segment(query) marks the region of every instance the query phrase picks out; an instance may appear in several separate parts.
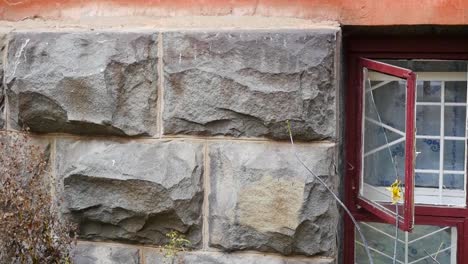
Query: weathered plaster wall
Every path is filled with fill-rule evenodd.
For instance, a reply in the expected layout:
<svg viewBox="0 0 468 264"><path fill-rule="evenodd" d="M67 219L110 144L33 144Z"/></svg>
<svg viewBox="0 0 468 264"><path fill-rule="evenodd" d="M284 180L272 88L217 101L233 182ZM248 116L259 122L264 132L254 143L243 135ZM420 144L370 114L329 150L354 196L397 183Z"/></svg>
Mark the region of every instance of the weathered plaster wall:
<svg viewBox="0 0 468 264"><path fill-rule="evenodd" d="M226 0L92 0L85 1L66 0L0 0L0 19L9 20L21 20L27 18L40 17L48 19L83 19L94 17L143 16L155 17L184 16L224 16L228 15L241 16L288 17L310 19L318 21L327 20L337 21L345 25L387 25L450 24L468 24L468 1L456 0L355 0L243 0L236 1Z"/></svg>
<svg viewBox="0 0 468 264"><path fill-rule="evenodd" d="M130 28L89 30L85 29L33 29L17 28L1 34L4 100L3 122L8 129L28 128L51 146L52 175L58 184L53 188L57 198L63 200L61 214L80 226L80 241L75 256L78 263L162 263L162 256L155 247L167 243L166 233L174 229L184 234L193 242L194 251L177 257L183 263L315 263L335 263L338 255L338 208L330 195L297 161L287 140L285 120L291 120L294 137L299 140L297 150L304 161L333 188L337 190L339 181L336 174L338 102L340 31L339 27L318 25L294 29L166 29Z"/></svg>

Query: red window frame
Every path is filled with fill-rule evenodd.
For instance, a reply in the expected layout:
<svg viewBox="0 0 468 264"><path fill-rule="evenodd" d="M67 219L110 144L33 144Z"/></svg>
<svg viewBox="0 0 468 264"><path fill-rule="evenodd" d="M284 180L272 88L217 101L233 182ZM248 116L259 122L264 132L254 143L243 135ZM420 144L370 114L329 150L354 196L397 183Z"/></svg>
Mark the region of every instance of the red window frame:
<svg viewBox="0 0 468 264"><path fill-rule="evenodd" d="M404 231L409 231L413 228L414 220L414 156L415 134L415 84L416 78L415 74L410 70L390 65L361 57L358 60L360 92L357 95L356 101L358 102L359 110L359 115L357 123L362 124L363 95L362 90L364 86L362 82L363 80L362 69L365 68L392 76L398 77L407 81L406 94L406 121L405 162L405 186L403 210L403 222L397 220L396 217L385 212L380 209L371 201L358 197L358 204L387 223L394 224L398 221L398 227ZM356 163L356 170L361 171L362 158L359 154L359 162ZM362 127L358 126L355 132L362 135ZM362 136L361 139L360 149L362 149ZM357 184L359 184L359 179Z"/></svg>
<svg viewBox="0 0 468 264"><path fill-rule="evenodd" d="M360 152L362 144L361 135L361 115L360 111L362 102L360 95L362 91L360 75L359 58L380 59L434 59L457 60L468 60L468 38L452 37L447 38L421 37L369 37L355 36L345 39L346 71L347 78L345 90L345 141L344 145L345 157L344 167L345 203L354 216L359 221L382 222L382 220L363 208L358 206L359 202L358 196L360 169ZM468 264L468 239L468 208L454 208L439 206L415 205L415 224L456 226L458 235L457 248L457 264ZM354 264L354 248L355 230L352 221L345 214L344 219L344 247L343 264Z"/></svg>

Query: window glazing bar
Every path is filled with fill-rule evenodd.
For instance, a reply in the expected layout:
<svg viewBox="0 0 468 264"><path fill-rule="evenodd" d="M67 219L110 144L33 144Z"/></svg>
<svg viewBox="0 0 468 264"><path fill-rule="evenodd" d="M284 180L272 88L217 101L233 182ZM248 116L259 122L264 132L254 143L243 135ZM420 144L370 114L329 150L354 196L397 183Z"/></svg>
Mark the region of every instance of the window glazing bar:
<svg viewBox="0 0 468 264"><path fill-rule="evenodd" d="M389 83L391 81L383 81L375 85L370 87L371 88L366 89L366 92L369 92L374 90Z"/></svg>
<svg viewBox="0 0 468 264"><path fill-rule="evenodd" d="M439 102L416 102L416 105L427 106L441 106L441 103ZM466 106L467 104L468 103L452 102L447 102L446 101L445 106Z"/></svg>
<svg viewBox="0 0 468 264"><path fill-rule="evenodd" d="M425 238L429 236L433 235L437 233L445 230L450 228L452 227L446 227L442 228L438 230L432 232L417 238L411 241L408 241L408 244L410 244Z"/></svg>
<svg viewBox="0 0 468 264"><path fill-rule="evenodd" d="M444 156L444 141L445 140L440 140L440 144L439 163L439 167L440 171L439 176L439 195L440 203L442 203L443 180ZM444 131L445 117L444 119L445 113L445 108L444 104L445 100L445 83L443 80L441 83L441 107L440 112L441 116L440 121L440 137L443 139L445 130Z"/></svg>
<svg viewBox="0 0 468 264"><path fill-rule="evenodd" d="M365 121L366 120L370 122L383 127L391 131L401 135L403 136L407 136L406 135L404 132L392 127L381 122L368 117L365 117Z"/></svg>
<svg viewBox="0 0 468 264"><path fill-rule="evenodd" d="M430 257L431 256L433 257L445 251L449 250L454 246L450 246L450 247L445 248L434 253L430 254L431 255L429 256L427 256L423 257L414 261L407 263L410 264L416 263L428 258L432 258Z"/></svg>
<svg viewBox="0 0 468 264"><path fill-rule="evenodd" d="M396 239L395 238L394 236L384 232L384 231L381 230L375 227L364 222L360 222L360 224L364 225L375 231L380 233L392 239ZM400 241L398 242L405 243L403 240L399 239L396 240Z"/></svg>
<svg viewBox="0 0 468 264"><path fill-rule="evenodd" d="M373 251L380 255L388 258L392 260L393 260L393 257L386 254L374 248L369 246L368 248L372 251ZM364 245L360 242L356 240L355 243L356 243L361 246L364 247ZM405 264L402 261L396 260L397 263Z"/></svg>
<svg viewBox="0 0 468 264"><path fill-rule="evenodd" d="M440 170L422 169L415 169L415 172L418 173L428 173L439 174L440 172ZM443 173L446 174L465 174L465 171L447 170L443 170Z"/></svg>
<svg viewBox="0 0 468 264"><path fill-rule="evenodd" d="M364 157L368 157L367 156L375 153L381 150L385 149L401 142L405 141L405 137L398 139L381 146L371 150L364 154Z"/></svg>

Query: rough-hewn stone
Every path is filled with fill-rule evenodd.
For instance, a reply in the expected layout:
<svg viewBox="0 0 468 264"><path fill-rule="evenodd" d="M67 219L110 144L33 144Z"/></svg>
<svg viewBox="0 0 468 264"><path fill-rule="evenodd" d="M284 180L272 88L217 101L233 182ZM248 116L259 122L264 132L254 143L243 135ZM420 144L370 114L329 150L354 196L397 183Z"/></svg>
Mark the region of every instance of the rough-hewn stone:
<svg viewBox="0 0 468 264"><path fill-rule="evenodd" d="M180 253L173 257L165 257L164 254L157 250L143 250L143 257L146 263L184 264L201 264L199 263L208 264L331 264L336 262L333 258L321 258L315 257L311 258L299 257L284 257L273 255L268 256L261 254L244 253L240 254L230 254L214 252L188 252Z"/></svg>
<svg viewBox="0 0 468 264"><path fill-rule="evenodd" d="M138 135L154 135L156 128L157 73L157 33L129 32L122 33L118 32L22 32L12 33L8 48L8 61L5 73L9 99L12 123L22 127L27 127L36 132L62 132L82 134L109 134L133 136Z"/></svg>
<svg viewBox="0 0 468 264"><path fill-rule="evenodd" d="M8 35L4 32L0 32L0 129L4 128L5 124L4 115L5 100L4 95L4 63L3 63L6 50L7 38Z"/></svg>
<svg viewBox="0 0 468 264"><path fill-rule="evenodd" d="M330 264L335 263L333 259L327 258L287 258L276 256L267 256L259 254L231 254L209 253L191 253L185 255L183 259L185 264L197 264L201 263L206 264Z"/></svg>
<svg viewBox="0 0 468 264"><path fill-rule="evenodd" d="M294 254L335 256L336 252L337 226L339 214L334 200L324 187L298 163L289 144L237 143L226 142L209 144L211 192L210 196L209 223L209 245L228 251L243 250L254 250L276 252L287 255ZM330 186L336 188L336 179L333 166L334 144L329 143L296 146L300 156L317 175L324 177Z"/></svg>
<svg viewBox="0 0 468 264"><path fill-rule="evenodd" d="M336 107L335 54L337 29L315 29L313 30L246 31L196 32L169 32L163 34L165 83L164 100L164 132L168 134L190 134L268 137L283 139L288 136L285 126L285 120L291 120L295 138L307 140L331 138L335 137Z"/></svg>
<svg viewBox="0 0 468 264"><path fill-rule="evenodd" d="M203 196L202 182L203 166L203 146L199 143L183 141L140 143L133 142L125 143L92 140L88 141L76 141L63 139L57 142L57 172L62 183L65 212L79 225L81 238L100 240L116 240L129 242L161 245L168 242L165 234L172 230L176 230L186 235L196 247L201 240L201 212Z"/></svg>
<svg viewBox="0 0 468 264"><path fill-rule="evenodd" d="M83 243L78 243L74 249L72 255L73 263L78 264L139 264L140 262L139 250L136 248L132 248L121 246L99 245L95 244Z"/></svg>

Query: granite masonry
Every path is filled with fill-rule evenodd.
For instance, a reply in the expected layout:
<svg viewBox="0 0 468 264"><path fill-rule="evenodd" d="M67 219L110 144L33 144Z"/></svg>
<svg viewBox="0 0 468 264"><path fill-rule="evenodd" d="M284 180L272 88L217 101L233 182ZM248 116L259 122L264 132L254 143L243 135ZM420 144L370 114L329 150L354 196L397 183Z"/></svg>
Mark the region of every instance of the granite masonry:
<svg viewBox="0 0 468 264"><path fill-rule="evenodd" d="M0 74L2 81L0 100L0 126L15 130L27 129L36 137L45 138L49 142L55 198L61 200L60 216L78 224L80 239L73 253L76 264L111 263L313 264L337 264L340 214L337 205L325 188L297 162L290 143L285 121L290 120L298 156L334 190L338 192L340 179L336 171L340 117L339 78L340 31L338 27L318 26L304 29L187 30L149 29L141 30L22 30L0 34ZM168 243L167 233L173 230L183 233L191 242L192 249L169 258L158 248Z"/></svg>

